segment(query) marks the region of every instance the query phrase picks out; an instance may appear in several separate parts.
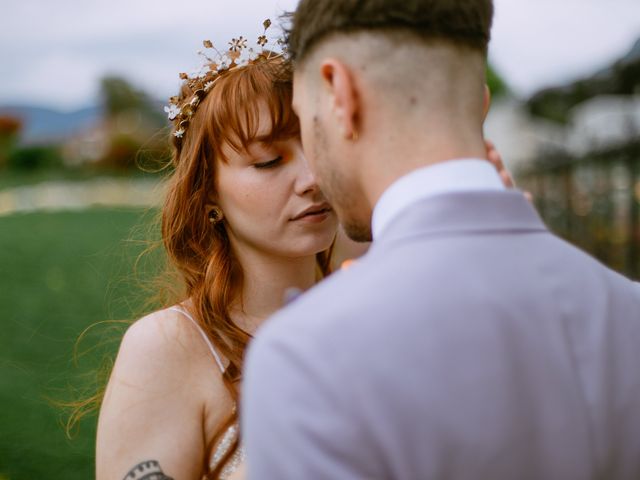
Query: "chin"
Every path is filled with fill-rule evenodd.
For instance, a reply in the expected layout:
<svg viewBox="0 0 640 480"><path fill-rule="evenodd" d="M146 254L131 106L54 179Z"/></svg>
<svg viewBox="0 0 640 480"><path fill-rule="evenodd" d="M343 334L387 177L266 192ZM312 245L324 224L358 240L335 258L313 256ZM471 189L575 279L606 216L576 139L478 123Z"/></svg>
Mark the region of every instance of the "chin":
<svg viewBox="0 0 640 480"><path fill-rule="evenodd" d="M335 240L336 234L335 230L332 233L311 239L307 242L304 242L304 246L300 249L301 251L301 256L314 255L321 252L329 249Z"/></svg>
<svg viewBox="0 0 640 480"><path fill-rule="evenodd" d="M304 235L300 235L297 239L292 241L292 245L295 245L295 249L292 249L291 256L297 257L310 256L329 249L333 243L335 239L337 231L337 222L331 229L327 228L322 231L310 232Z"/></svg>

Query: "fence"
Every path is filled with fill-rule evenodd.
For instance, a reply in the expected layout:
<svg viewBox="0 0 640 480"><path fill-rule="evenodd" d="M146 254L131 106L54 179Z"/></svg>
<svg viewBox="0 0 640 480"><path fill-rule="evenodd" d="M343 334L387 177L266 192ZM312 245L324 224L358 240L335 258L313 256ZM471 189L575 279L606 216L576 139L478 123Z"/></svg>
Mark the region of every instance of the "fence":
<svg viewBox="0 0 640 480"><path fill-rule="evenodd" d="M636 279L640 279L640 138L622 146L606 150L596 151L579 158L560 153L547 155L533 163L533 167L518 173L520 187L531 192L541 215L552 230L572 243L593 255L612 268Z"/></svg>

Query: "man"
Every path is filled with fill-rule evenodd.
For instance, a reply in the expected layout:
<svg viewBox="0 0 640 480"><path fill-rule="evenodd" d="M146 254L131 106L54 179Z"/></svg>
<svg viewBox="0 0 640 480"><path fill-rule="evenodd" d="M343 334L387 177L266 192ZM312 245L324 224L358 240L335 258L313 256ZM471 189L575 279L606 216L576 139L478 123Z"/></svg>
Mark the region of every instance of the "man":
<svg viewBox="0 0 640 480"><path fill-rule="evenodd" d="M243 396L243 424L250 479L449 479L534 480L640 479L640 288L550 233L521 193L505 189L485 156L482 127L487 101L483 86L487 48L493 11L491 0L302 0L292 19L289 46L295 64L294 105L301 120L303 144L312 169L351 238L374 241L369 252L351 268L335 274L284 309L260 331L249 352Z"/></svg>

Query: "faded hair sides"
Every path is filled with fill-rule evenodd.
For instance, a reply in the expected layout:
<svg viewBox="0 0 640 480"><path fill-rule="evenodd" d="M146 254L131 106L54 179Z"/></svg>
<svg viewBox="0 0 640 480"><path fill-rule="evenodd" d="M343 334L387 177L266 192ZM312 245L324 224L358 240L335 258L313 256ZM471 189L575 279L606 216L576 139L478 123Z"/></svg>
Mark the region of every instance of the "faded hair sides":
<svg viewBox="0 0 640 480"><path fill-rule="evenodd" d="M480 51L486 56L489 42L494 9L492 0L305 0L301 0L295 12L284 15L288 23L287 36L288 51L292 61L299 63L305 59L317 44L333 34L346 34L361 31L404 31L426 40L442 40Z"/></svg>

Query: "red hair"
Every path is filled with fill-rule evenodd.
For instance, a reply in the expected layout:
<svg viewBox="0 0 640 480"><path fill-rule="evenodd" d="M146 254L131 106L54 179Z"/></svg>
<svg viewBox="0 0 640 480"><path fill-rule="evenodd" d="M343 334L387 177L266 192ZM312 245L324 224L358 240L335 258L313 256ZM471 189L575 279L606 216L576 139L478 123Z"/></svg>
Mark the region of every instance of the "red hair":
<svg viewBox="0 0 640 480"><path fill-rule="evenodd" d="M170 265L176 269L184 284L184 293L191 302L192 313L218 350L230 362L223 375L224 384L235 402L239 401L238 384L241 377L243 356L251 335L235 324L229 314L231 305L241 299L243 284L243 271L234 254L223 221L212 227L208 217L215 186L215 164L217 159L226 161L221 148L225 144L238 151L246 149L256 138L259 121L260 108L265 102L271 115L271 131L268 138L259 140L268 142L299 135L299 122L291 108L292 94L291 70L282 58L275 58L229 71L219 78L214 86L200 104L182 139L174 141L173 170L162 212L161 226L162 239ZM205 469L208 478L217 478L225 464L239 447L239 440L235 442L220 462L211 471L209 464L213 450L229 427L239 420L235 409L216 433L206 450ZM316 255L321 276L329 273L329 251ZM183 86L182 98L189 98L192 92Z"/></svg>

